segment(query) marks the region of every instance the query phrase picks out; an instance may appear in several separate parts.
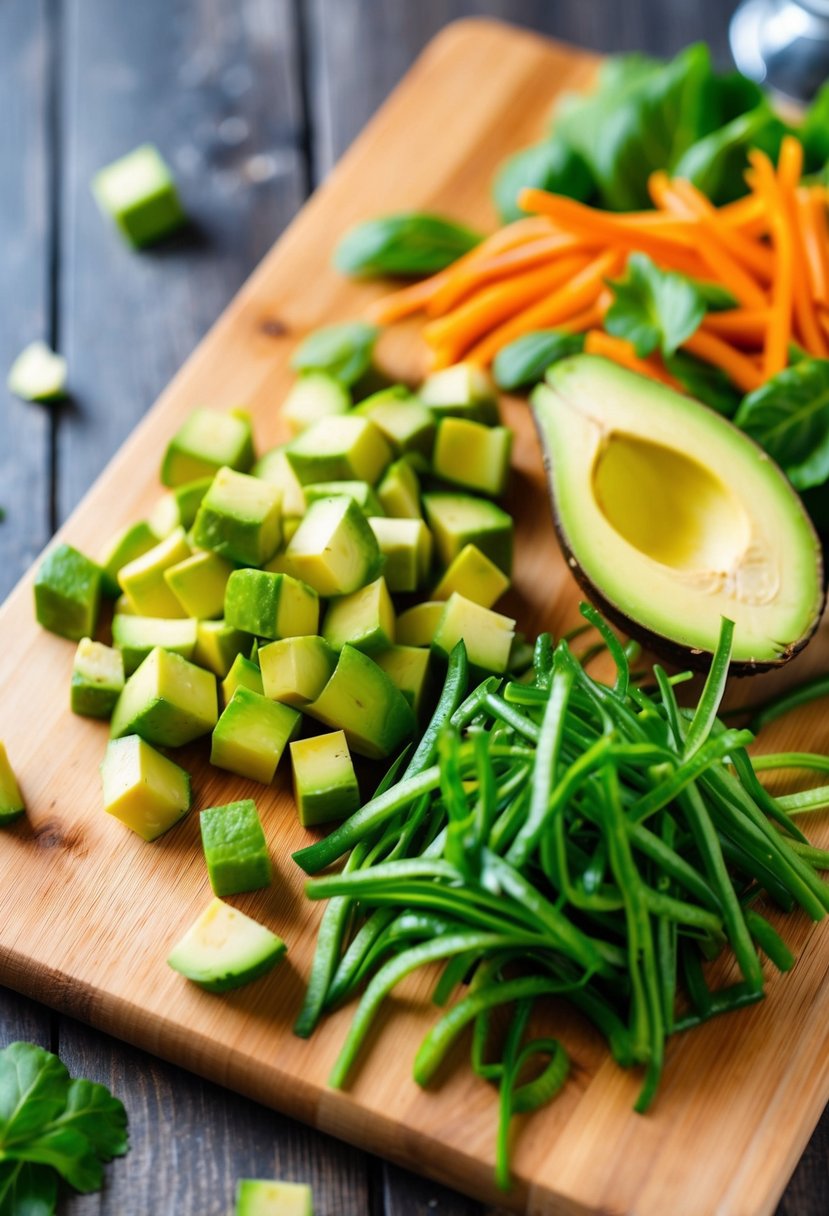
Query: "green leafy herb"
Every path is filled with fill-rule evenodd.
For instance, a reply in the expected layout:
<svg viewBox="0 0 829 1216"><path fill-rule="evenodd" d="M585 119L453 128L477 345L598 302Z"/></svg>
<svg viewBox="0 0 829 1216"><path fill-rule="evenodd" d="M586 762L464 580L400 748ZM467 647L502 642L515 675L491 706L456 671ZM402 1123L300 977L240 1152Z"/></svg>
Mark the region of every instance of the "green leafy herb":
<svg viewBox="0 0 829 1216"><path fill-rule="evenodd" d="M496 382L502 390L511 391L535 385L542 379L547 368L561 359L584 351L584 334L569 334L555 329L535 331L525 335L502 348L495 358L492 371Z"/></svg>
<svg viewBox="0 0 829 1216"><path fill-rule="evenodd" d="M351 386L361 378L370 368L373 351L379 331L375 326L362 322L349 322L319 329L309 335L295 352L290 365L297 371L325 371L347 386Z"/></svg>
<svg viewBox="0 0 829 1216"><path fill-rule="evenodd" d="M100 1189L103 1179L103 1164L127 1151L127 1117L123 1105L104 1086L84 1080L73 1080L59 1059L44 1049L25 1043L14 1043L0 1052L0 1216L50 1216L55 1210L60 1179L82 1193Z"/></svg>
<svg viewBox="0 0 829 1216"><path fill-rule="evenodd" d="M521 217L524 213L518 205L518 197L522 189L531 187L545 190L586 202L595 194L595 184L589 168L581 155L562 138L555 134L541 142L524 149L510 157L501 167L493 183L493 197L502 222L510 222Z"/></svg>
<svg viewBox="0 0 829 1216"><path fill-rule="evenodd" d="M744 175L748 165L748 151L753 148L761 149L776 162L783 138L791 129L776 116L765 99L751 111L739 115L724 125L714 130L688 148L672 169L676 176L690 179L715 205L721 205L744 195L746 191Z"/></svg>
<svg viewBox="0 0 829 1216"><path fill-rule="evenodd" d="M829 84L824 84L815 97L806 114L798 134L804 146L807 169L825 165L829 158Z"/></svg>
<svg viewBox="0 0 829 1216"><path fill-rule="evenodd" d="M334 263L338 270L349 275L425 276L440 271L474 248L482 238L480 234L465 226L440 216L424 213L411 212L381 217L363 223L350 230L341 240L334 255Z"/></svg>
<svg viewBox="0 0 829 1216"><path fill-rule="evenodd" d="M699 279L688 276L688 280L700 294L708 311L724 311L734 309L739 306L739 300L727 289L714 281Z"/></svg>
<svg viewBox="0 0 829 1216"><path fill-rule="evenodd" d="M725 372L683 351L677 351L664 356L665 368L687 391L691 396L707 405L728 418L733 418L741 402L741 395Z"/></svg>
<svg viewBox="0 0 829 1216"><path fill-rule="evenodd" d="M829 360L804 359L780 372L744 399L735 418L735 423L756 440L781 467L797 490L823 485L829 478Z"/></svg>
<svg viewBox="0 0 829 1216"><path fill-rule="evenodd" d="M609 333L632 342L638 356L645 357L658 349L667 354L673 354L679 345L695 332L705 315L706 303L701 293L693 281L678 273L659 269L647 255L636 253L629 255L625 278L610 283L615 297L605 316L605 326Z"/></svg>

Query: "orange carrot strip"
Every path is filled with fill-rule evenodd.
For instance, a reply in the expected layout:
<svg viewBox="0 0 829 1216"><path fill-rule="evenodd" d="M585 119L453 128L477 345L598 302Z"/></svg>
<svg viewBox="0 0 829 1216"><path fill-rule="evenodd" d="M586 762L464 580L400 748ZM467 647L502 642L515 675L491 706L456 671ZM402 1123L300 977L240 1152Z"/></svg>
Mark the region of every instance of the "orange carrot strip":
<svg viewBox="0 0 829 1216"><path fill-rule="evenodd" d="M633 344L624 339L613 336L600 329L591 329L586 335L584 351L589 354L605 357L622 366L646 377L678 389L677 382L657 364L641 358L636 355Z"/></svg>
<svg viewBox="0 0 829 1216"><path fill-rule="evenodd" d="M755 390L764 380L763 374L753 361L716 335L699 329L683 345L683 349L703 360L724 371L741 391L746 393Z"/></svg>
<svg viewBox="0 0 829 1216"><path fill-rule="evenodd" d="M770 281L773 273L773 256L768 248L747 237L738 229L733 229L721 221L717 210L703 194L688 179L673 179L672 184L673 191L690 213L696 216L705 230L757 277L766 283Z"/></svg>
<svg viewBox="0 0 829 1216"><path fill-rule="evenodd" d="M601 326L606 308L602 306L601 296L595 302L560 324L557 328L566 333L571 334L582 333Z"/></svg>
<svg viewBox="0 0 829 1216"><path fill-rule="evenodd" d="M808 253L797 205L797 192L803 165L803 147L799 140L792 136L786 136L782 142L777 178L783 208L790 232L792 255L794 317L803 345L808 352L818 357L825 358L829 352L824 334L818 321L812 289Z"/></svg>
<svg viewBox="0 0 829 1216"><path fill-rule="evenodd" d="M729 227L742 230L748 235L756 236L768 230L768 223L763 200L754 194L748 194L743 197L718 208L718 214L722 222Z"/></svg>
<svg viewBox="0 0 829 1216"><path fill-rule="evenodd" d="M516 273L551 261L562 254L592 247L581 238L563 233L554 233L471 263L450 277L430 298L426 311L429 316L438 317L448 312L473 291L482 285L500 280Z"/></svg>
<svg viewBox="0 0 829 1216"><path fill-rule="evenodd" d="M753 180L756 191L763 200L767 210L776 262L772 286L772 305L764 347L763 369L766 377L774 376L788 364L788 349L792 331L792 316L794 297L794 262L792 232L786 213L786 209L779 182L769 157L757 149L748 154L754 170Z"/></svg>
<svg viewBox="0 0 829 1216"><path fill-rule="evenodd" d="M777 179L782 190L793 191L799 186L803 170L804 149L800 140L792 135L786 135L783 139L781 144L777 170Z"/></svg>
<svg viewBox="0 0 829 1216"><path fill-rule="evenodd" d="M728 340L735 345L747 347L762 347L771 314L770 308L756 310L734 309L707 313L702 322L702 330Z"/></svg>
<svg viewBox="0 0 829 1216"><path fill-rule="evenodd" d="M812 296L815 301L822 304L829 304L829 233L826 226L826 211L822 196L822 191L815 193L813 188L809 189L800 188L796 193L796 206L798 225L801 232L808 268Z"/></svg>
<svg viewBox="0 0 829 1216"><path fill-rule="evenodd" d="M422 310L433 294L446 279L446 271L382 296L368 305L366 315L369 320L378 325L389 325Z"/></svg>

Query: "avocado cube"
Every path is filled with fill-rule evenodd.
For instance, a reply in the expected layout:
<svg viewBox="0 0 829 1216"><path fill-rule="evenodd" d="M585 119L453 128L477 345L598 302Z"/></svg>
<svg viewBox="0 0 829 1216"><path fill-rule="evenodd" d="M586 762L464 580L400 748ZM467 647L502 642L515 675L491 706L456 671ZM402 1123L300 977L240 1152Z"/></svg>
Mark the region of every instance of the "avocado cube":
<svg viewBox="0 0 829 1216"><path fill-rule="evenodd" d="M301 485L336 480L362 480L374 485L392 458L392 453L381 431L368 419L351 414L323 419L302 432L286 449L288 459Z"/></svg>
<svg viewBox="0 0 829 1216"><path fill-rule="evenodd" d="M309 1185L289 1182L256 1180L241 1180L237 1183L235 1216L313 1216L312 1190Z"/></svg>
<svg viewBox="0 0 829 1216"><path fill-rule="evenodd" d="M513 619L477 604L456 592L447 600L432 643L432 650L447 658L458 641L464 640L470 664L486 673L503 674L507 669L512 645L515 635L515 623Z"/></svg>
<svg viewBox="0 0 829 1216"><path fill-rule="evenodd" d="M477 422L450 417L443 420L439 426L434 448L433 471L445 480L482 493L497 496L504 493L507 485L513 434L509 428L501 426L489 427Z"/></svg>
<svg viewBox="0 0 829 1216"><path fill-rule="evenodd" d="M174 487L201 479L214 476L223 466L246 473L254 463L253 435L249 416L243 411L220 412L206 409L197 409L192 413L169 443L161 466L161 481L165 486Z"/></svg>
<svg viewBox="0 0 829 1216"><path fill-rule="evenodd" d="M192 658L194 662L212 672L222 680L226 677L236 657L247 649L250 639L248 635L232 626L224 619L217 620L198 621L196 625L196 643Z"/></svg>
<svg viewBox="0 0 829 1216"><path fill-rule="evenodd" d="M113 220L132 246L140 248L156 241L181 227L186 221L171 171L155 146L145 143L97 172L92 181L92 191L101 212Z"/></svg>
<svg viewBox="0 0 829 1216"><path fill-rule="evenodd" d="M420 719L429 696L431 684L431 653L428 648L396 644L376 655L375 660L402 693L414 711L416 716Z"/></svg>
<svg viewBox="0 0 829 1216"><path fill-rule="evenodd" d="M154 648L160 647L189 659L193 657L197 639L197 623L190 619L172 619L115 613L112 622L112 632L113 644L122 655L124 670L128 676L137 669Z"/></svg>
<svg viewBox="0 0 829 1216"><path fill-rule="evenodd" d="M285 942L265 927L219 899L215 897L173 949L167 960L170 967L208 991L219 993L238 988L266 974L284 957L286 950Z"/></svg>
<svg viewBox="0 0 829 1216"><path fill-rule="evenodd" d="M319 599L315 590L305 583L286 574L250 569L242 569L233 571L228 581L225 600L225 617L230 624L251 634L272 639L316 633L319 621Z"/></svg>
<svg viewBox="0 0 829 1216"><path fill-rule="evenodd" d="M348 595L377 577L382 567L381 553L374 533L354 500L346 495L312 502L284 554L296 575L323 596Z"/></svg>
<svg viewBox="0 0 829 1216"><path fill-rule="evenodd" d="M120 530L111 540L100 561L103 572L102 583L102 594L111 598L117 598L121 593L118 575L122 567L142 556L157 545L160 538L147 521L139 521Z"/></svg>
<svg viewBox="0 0 829 1216"><path fill-rule="evenodd" d="M96 563L68 544L62 543L50 550L41 562L34 580L34 593L36 617L41 626L59 635L76 641L94 634L97 624L101 593L102 569Z"/></svg>
<svg viewBox="0 0 829 1216"><path fill-rule="evenodd" d="M282 495L283 537L287 540L287 524L289 519L303 516L306 509L306 499L302 484L298 480L288 459L285 446L280 446L263 455L253 468L252 475L276 487Z"/></svg>
<svg viewBox="0 0 829 1216"><path fill-rule="evenodd" d="M429 375L419 388L418 395L422 403L427 406L439 420L446 417L458 417L488 425L498 425L500 421L496 389L493 381L485 369L473 363L461 363L435 372Z"/></svg>
<svg viewBox="0 0 829 1216"><path fill-rule="evenodd" d="M120 651L87 638L80 640L74 659L71 680L70 703L72 711L77 714L97 718L109 718L125 683L124 661Z"/></svg>
<svg viewBox="0 0 829 1216"><path fill-rule="evenodd" d="M321 499L344 495L353 498L365 516L378 515L383 515L384 511L379 499L372 486L363 481L333 481L312 484L305 487L304 491L306 503L310 503Z"/></svg>
<svg viewBox="0 0 829 1216"><path fill-rule="evenodd" d="M199 816L202 844L210 882L215 895L220 897L259 889L270 885L273 871L267 843L255 802L247 799L205 809Z"/></svg>
<svg viewBox="0 0 829 1216"><path fill-rule="evenodd" d="M387 675L373 660L351 645L344 645L334 672L318 697L306 706L305 712L332 728L344 730L351 749L370 758L384 758L397 749L401 743L413 735L416 727L413 711L403 695Z"/></svg>
<svg viewBox="0 0 829 1216"><path fill-rule="evenodd" d="M333 650L339 652L345 644L350 644L368 654L374 654L392 644L395 636L395 612L385 580L382 576L371 583L348 595L332 599L326 612L322 632L323 637Z"/></svg>
<svg viewBox="0 0 829 1216"><path fill-rule="evenodd" d="M164 579L186 616L206 621L221 617L224 609L225 588L235 567L229 562L212 551L200 551L164 571Z"/></svg>
<svg viewBox="0 0 829 1216"><path fill-rule="evenodd" d="M298 377L282 404L282 415L292 432L296 434L305 430L310 426L330 417L346 414L351 406L351 396L347 388L340 381L322 371L308 371Z"/></svg>
<svg viewBox="0 0 829 1216"><path fill-rule="evenodd" d="M101 768L105 810L148 841L154 840L175 825L188 812L191 802L190 776L186 771L156 750L135 733L109 741Z"/></svg>
<svg viewBox="0 0 829 1216"><path fill-rule="evenodd" d="M400 459L389 466L379 484L377 490L377 496L386 515L397 518L411 518L418 519L422 517L420 502L420 484L417 474L408 459Z"/></svg>
<svg viewBox="0 0 829 1216"><path fill-rule="evenodd" d="M25 814L25 806L16 777L11 766L4 743L0 742L0 826L8 825Z"/></svg>
<svg viewBox="0 0 829 1216"><path fill-rule="evenodd" d="M431 533L422 519L371 517L368 522L375 536L384 559L383 571L389 589L394 592L413 592L423 585L428 579L432 556L432 538Z"/></svg>
<svg viewBox="0 0 829 1216"><path fill-rule="evenodd" d="M219 719L213 732L210 761L216 766L266 784L271 783L282 755L290 740L295 737L301 727L301 715L295 709L272 700L241 685L236 690Z"/></svg>
<svg viewBox="0 0 829 1216"><path fill-rule="evenodd" d="M510 581L500 568L474 545L470 544L464 547L447 568L432 594L435 600L447 600L455 591L488 609L510 587Z"/></svg>
<svg viewBox="0 0 829 1216"><path fill-rule="evenodd" d="M162 539L179 527L189 530L193 525L199 506L212 482L212 477L208 476L179 485L168 491L158 500L149 517L149 525L158 538Z"/></svg>
<svg viewBox="0 0 829 1216"><path fill-rule="evenodd" d="M66 396L67 362L65 358L51 350L45 342L37 340L29 344L15 359L8 373L7 386L9 392L25 401L34 402L49 402L59 400Z"/></svg>
<svg viewBox="0 0 829 1216"><path fill-rule="evenodd" d="M415 647L430 647L445 607L445 602L431 602L427 601L415 605L400 614L397 620L396 640L399 645Z"/></svg>
<svg viewBox="0 0 829 1216"><path fill-rule="evenodd" d="M275 486L258 478L226 467L219 470L199 508L194 525L194 541L197 546L214 551L232 561L253 566L261 566L273 556L281 541L281 494Z"/></svg>
<svg viewBox="0 0 829 1216"><path fill-rule="evenodd" d="M236 689L241 686L247 687L260 694L264 693L262 672L256 663L242 654L237 654L234 659L228 672L222 682L222 690L224 705L230 701Z"/></svg>
<svg viewBox="0 0 829 1216"><path fill-rule="evenodd" d="M181 746L213 730L218 718L217 690L215 676L171 651L156 647L127 681L114 710L111 726L111 736L116 739L129 734L137 734L150 743L168 747Z"/></svg>
<svg viewBox="0 0 829 1216"><path fill-rule="evenodd" d="M122 567L118 575L119 583L136 613L148 617L183 618L186 614L165 579L165 571L191 557L191 548L187 542L183 528L179 527L148 551Z"/></svg>
<svg viewBox="0 0 829 1216"><path fill-rule="evenodd" d="M513 544L513 522L511 517L495 503L473 496L448 492L425 493L422 500L427 522L434 538L436 553L440 564L447 568L466 545L473 544L509 576L511 571Z"/></svg>
<svg viewBox="0 0 829 1216"><path fill-rule="evenodd" d="M358 783L345 734L341 729L331 732L292 742L290 746L295 800L301 826L310 827L345 817L359 808L361 800Z"/></svg>
<svg viewBox="0 0 829 1216"><path fill-rule="evenodd" d="M397 456L408 454L419 457L427 468L430 460L435 439L436 427L434 414L403 386L394 386L369 396L355 408L355 413L368 418L378 427Z"/></svg>
<svg viewBox="0 0 829 1216"><path fill-rule="evenodd" d="M337 654L323 638L316 636L296 636L273 642L263 647L258 654L264 695L274 700L302 708L318 697L334 670L337 660Z"/></svg>

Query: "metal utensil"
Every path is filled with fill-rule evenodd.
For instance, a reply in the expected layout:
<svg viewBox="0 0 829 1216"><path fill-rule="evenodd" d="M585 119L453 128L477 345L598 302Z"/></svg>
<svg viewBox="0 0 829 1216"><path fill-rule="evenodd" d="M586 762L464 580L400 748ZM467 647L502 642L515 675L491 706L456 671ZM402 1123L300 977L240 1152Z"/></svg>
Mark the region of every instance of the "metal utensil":
<svg viewBox="0 0 829 1216"><path fill-rule="evenodd" d="M795 100L808 101L829 77L829 0L744 0L735 12L730 25L730 42L733 56L739 70L745 75Z"/></svg>

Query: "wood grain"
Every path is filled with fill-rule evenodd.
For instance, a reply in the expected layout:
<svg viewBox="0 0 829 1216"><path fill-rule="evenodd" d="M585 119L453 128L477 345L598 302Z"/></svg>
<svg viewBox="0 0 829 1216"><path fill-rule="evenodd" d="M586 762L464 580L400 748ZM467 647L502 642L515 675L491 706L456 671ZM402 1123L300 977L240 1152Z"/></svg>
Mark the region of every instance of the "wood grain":
<svg viewBox="0 0 829 1216"><path fill-rule="evenodd" d="M193 818L150 849L100 813L96 769L106 730L72 719L55 693L68 677L72 647L34 629L27 579L0 615L0 635L16 642L0 649L2 687L18 688L25 676L26 698L5 698L0 707L0 736L7 739L32 810L28 823L4 836L0 864L0 974L6 982L116 1034L335 1133L488 1199L494 1199L491 1172L495 1113L491 1092L458 1067L433 1091L419 1093L409 1078L409 1061L429 1017L422 980L403 988L348 1094L331 1094L322 1085L341 1039L348 1012L333 1019L307 1044L289 1033L308 963L318 911L302 901L300 877L287 855L306 838L296 827L284 780L266 795L206 770L203 747L187 749L200 806L250 792L259 796L280 877L271 891L239 899L239 905L282 931L292 944L288 965L267 980L221 1001L184 985L163 966L167 951L209 896ZM251 404L262 444L280 435L275 406L288 383L287 358L296 337L325 320L357 314L374 289L343 284L327 268L332 233L369 213L406 205L431 206L487 222L486 184L503 153L540 130L556 88L582 86L593 69L593 60L483 22L454 27L441 37L243 292L73 517L64 534L94 551L112 527L145 511L155 492L153 476L162 443L194 404ZM817 1116L828 1085L824 932L793 919L786 932L797 948L811 946L799 967L763 1006L673 1045L663 1094L653 1115L644 1120L630 1113L637 1082L608 1062L597 1037L571 1017L563 1018L563 1032L576 1064L576 1078L553 1107L527 1120L517 1145L514 1211L567 1213L598 1211L687 1214L769 1212ZM559 632L573 617L576 595L552 542L536 448L522 407L512 402L508 416L518 429L515 503L521 502L516 606L528 632L546 624ZM422 358L412 332L400 332L384 343L383 356L397 375L416 374ZM800 678L826 652L824 637L798 664ZM799 742L824 748L820 725L811 719ZM506 131L502 114L517 116Z"/></svg>

